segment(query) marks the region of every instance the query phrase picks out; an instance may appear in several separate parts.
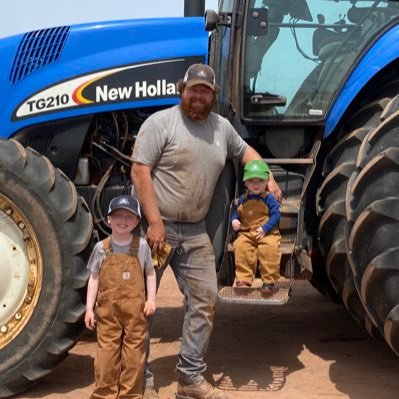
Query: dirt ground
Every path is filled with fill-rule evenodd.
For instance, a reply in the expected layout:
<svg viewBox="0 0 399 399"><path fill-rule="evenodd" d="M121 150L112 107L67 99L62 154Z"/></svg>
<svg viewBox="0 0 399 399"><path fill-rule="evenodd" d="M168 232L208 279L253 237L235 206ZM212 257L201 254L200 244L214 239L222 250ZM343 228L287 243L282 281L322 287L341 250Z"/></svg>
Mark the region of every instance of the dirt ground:
<svg viewBox="0 0 399 399"><path fill-rule="evenodd" d="M226 391L231 399L271 398L278 399L332 399L341 398L364 399L389 399L398 398L399 384L399 358L395 356L383 341L371 339L363 329L356 323L342 306L334 304L320 294L307 281L294 282L293 295L287 305L266 307L222 304L218 305L215 325L207 358L209 379ZM182 298L169 268L163 278L158 295L158 306L152 342L151 361L161 399L175 399L176 379L174 368L176 363L183 315ZM95 335L87 331L61 366L45 378L36 387L15 398L81 399L89 397L93 387L93 363L96 350Z"/></svg>

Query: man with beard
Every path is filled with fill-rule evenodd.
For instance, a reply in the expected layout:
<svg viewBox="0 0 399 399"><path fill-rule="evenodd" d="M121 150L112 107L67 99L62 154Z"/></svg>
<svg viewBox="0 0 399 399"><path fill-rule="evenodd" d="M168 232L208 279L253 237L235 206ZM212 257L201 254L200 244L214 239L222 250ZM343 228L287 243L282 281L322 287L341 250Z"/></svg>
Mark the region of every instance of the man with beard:
<svg viewBox="0 0 399 399"><path fill-rule="evenodd" d="M142 125L137 137L132 156L132 177L135 193L142 204L148 224L146 238L154 254L162 249L166 241L172 248L169 261L180 289L185 299L185 311L180 352L176 368L179 375L176 398L211 399L226 399L225 393L209 384L202 375L206 368L204 360L213 326L216 300L218 291L213 247L207 233L204 219L208 211L217 181L227 159L238 159L244 164L253 159L261 159L260 155L240 137L228 120L213 112L216 88L214 71L208 65L194 64L188 68L183 80L178 82L178 89L181 99L180 104L153 114ZM147 369L145 375L146 388L144 398L157 397L151 372ZM281 198L281 192L272 177L268 188L277 198ZM157 269L158 285L164 269Z"/></svg>

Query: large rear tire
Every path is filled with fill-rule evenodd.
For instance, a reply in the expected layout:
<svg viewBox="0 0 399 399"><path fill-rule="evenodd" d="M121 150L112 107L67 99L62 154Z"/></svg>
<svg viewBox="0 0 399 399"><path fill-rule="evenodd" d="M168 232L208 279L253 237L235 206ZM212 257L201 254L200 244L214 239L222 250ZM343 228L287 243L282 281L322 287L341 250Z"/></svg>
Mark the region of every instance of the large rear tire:
<svg viewBox="0 0 399 399"><path fill-rule="evenodd" d="M343 137L331 150L325 160L323 167L323 173L324 179L317 193L316 203L318 214L320 218L318 236L318 241L321 252L325 258L326 272L331 283L348 310L358 323L366 327L372 336L376 333L375 329L366 312L355 287L351 268L348 260L344 236L344 230L346 219L346 206L345 199L347 186L349 178L356 169L356 158L364 137L380 123L380 116L390 98L384 98L366 105L359 110L346 124L342 133Z"/></svg>
<svg viewBox="0 0 399 399"><path fill-rule="evenodd" d="M367 311L374 323L380 330L395 353L399 355L399 197L399 111L397 111L398 98L394 98L385 108L383 115L385 121L369 134L360 148L357 163L359 170L353 174L348 185L347 200L347 213L348 223L347 228L350 233L347 237L347 246L351 254L349 258L354 275L356 285Z"/></svg>
<svg viewBox="0 0 399 399"><path fill-rule="evenodd" d="M54 369L66 356L70 348L76 343L84 328L83 321L86 283L88 275L85 265L90 246L93 226L91 214L84 200L78 196L72 183L63 173L53 167L47 159L31 149L26 149L16 141L0 139L0 249L2 256L0 271L0 397L6 397L24 391Z"/></svg>

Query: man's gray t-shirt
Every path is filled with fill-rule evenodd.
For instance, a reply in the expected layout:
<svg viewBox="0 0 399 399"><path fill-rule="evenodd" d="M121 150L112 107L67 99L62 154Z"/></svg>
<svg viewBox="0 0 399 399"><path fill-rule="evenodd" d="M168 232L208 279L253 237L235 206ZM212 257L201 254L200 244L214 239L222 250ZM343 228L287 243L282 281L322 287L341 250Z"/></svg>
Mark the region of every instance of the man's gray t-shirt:
<svg viewBox="0 0 399 399"><path fill-rule="evenodd" d="M201 221L207 214L217 180L224 166L227 159L241 159L244 155L248 146L226 118L212 112L206 122L196 122L189 120L178 105L158 112L147 119L142 125L136 140L132 156L132 160L152 167L152 178L160 212L164 220L176 222L188 222L193 223Z"/></svg>
<svg viewBox="0 0 399 399"><path fill-rule="evenodd" d="M88 262L87 267L91 272L98 273L104 260L105 256L105 252L103 244L103 240L96 243ZM138 252L138 256L142 269L148 270L153 267L151 255L151 251L145 239L140 238ZM119 245L114 242L110 237L113 253L129 253L131 244L123 245Z"/></svg>

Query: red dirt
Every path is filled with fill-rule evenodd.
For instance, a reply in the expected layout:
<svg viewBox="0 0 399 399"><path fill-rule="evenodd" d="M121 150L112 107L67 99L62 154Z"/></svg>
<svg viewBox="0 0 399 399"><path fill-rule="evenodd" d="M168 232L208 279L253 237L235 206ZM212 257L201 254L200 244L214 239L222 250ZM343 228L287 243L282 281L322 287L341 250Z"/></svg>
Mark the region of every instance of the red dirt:
<svg viewBox="0 0 399 399"><path fill-rule="evenodd" d="M308 282L300 281L294 283L292 298L287 305L266 307L218 304L215 326L207 358L208 367L207 378L226 391L231 399L284 399L348 398L355 399L393 399L398 397L399 383L399 360L382 340L372 340L362 327L358 326L343 306L334 304L316 291ZM153 334L151 360L161 399L175 399L176 377L174 369L177 359L183 314L183 301L172 274L168 268L162 281L157 300L158 306ZM72 350L64 363L32 389L15 398L37 398L64 399L88 398L93 388L93 362L96 350L95 334L87 332Z"/></svg>

